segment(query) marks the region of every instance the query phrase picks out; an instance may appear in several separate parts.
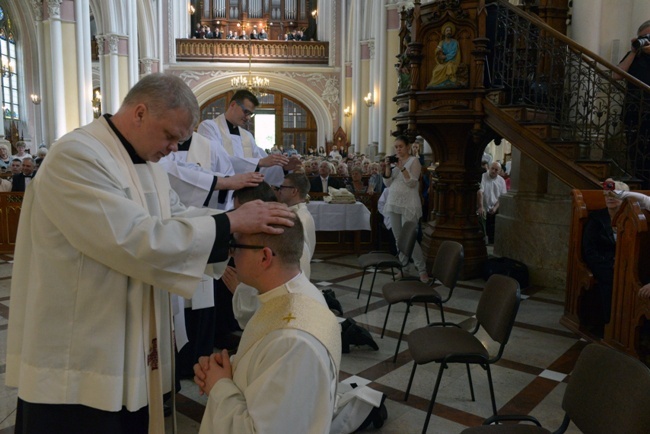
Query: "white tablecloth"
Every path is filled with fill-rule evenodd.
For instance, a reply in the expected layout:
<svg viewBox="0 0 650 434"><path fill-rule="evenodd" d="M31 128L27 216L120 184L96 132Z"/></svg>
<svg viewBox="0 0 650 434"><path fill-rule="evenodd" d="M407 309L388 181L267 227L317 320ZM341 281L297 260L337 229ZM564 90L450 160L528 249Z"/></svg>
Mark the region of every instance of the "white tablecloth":
<svg viewBox="0 0 650 434"><path fill-rule="evenodd" d="M350 231L359 230L371 230L370 221L371 212L360 202L352 204L333 204L320 201L313 201L306 204L314 219L316 231L335 231L346 230Z"/></svg>

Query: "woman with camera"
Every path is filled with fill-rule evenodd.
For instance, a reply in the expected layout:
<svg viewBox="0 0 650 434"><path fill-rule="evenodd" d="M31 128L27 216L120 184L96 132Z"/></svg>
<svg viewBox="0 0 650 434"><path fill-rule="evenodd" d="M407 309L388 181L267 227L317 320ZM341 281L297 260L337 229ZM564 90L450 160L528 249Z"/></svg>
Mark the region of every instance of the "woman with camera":
<svg viewBox="0 0 650 434"><path fill-rule="evenodd" d="M391 189L384 207L384 214L389 217L396 242L398 241L404 223L408 221L418 221L422 215L422 209L419 191L419 180L421 172L421 165L417 158L410 155L411 146L405 136L396 137L394 144L396 154L385 158L385 170L383 174L384 184ZM430 279L426 270L426 265L420 245L416 242L412 256L421 281L426 283ZM400 252L401 259L406 260Z"/></svg>

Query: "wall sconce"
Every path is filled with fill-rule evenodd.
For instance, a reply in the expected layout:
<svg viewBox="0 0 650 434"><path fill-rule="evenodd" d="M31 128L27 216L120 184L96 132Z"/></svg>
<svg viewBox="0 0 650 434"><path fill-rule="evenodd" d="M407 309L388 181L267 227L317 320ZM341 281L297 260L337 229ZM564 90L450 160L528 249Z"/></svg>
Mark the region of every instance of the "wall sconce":
<svg viewBox="0 0 650 434"><path fill-rule="evenodd" d="M343 112L345 117L351 117L352 115L351 110L349 106L346 106Z"/></svg>
<svg viewBox="0 0 650 434"><path fill-rule="evenodd" d="M375 103L375 101L373 99L372 93L367 93L369 94L365 97L364 98L364 102L367 107L372 107Z"/></svg>
<svg viewBox="0 0 650 434"><path fill-rule="evenodd" d="M190 3L188 5L188 13L191 15L193 15L195 12L196 11L195 6Z"/></svg>
<svg viewBox="0 0 650 434"><path fill-rule="evenodd" d="M315 19L318 17L318 11L319 10L315 9L311 12L312 17Z"/></svg>
<svg viewBox="0 0 650 434"><path fill-rule="evenodd" d="M95 89L95 90L93 94L92 104L94 117L97 118L100 116L101 112L101 105L102 97L101 93L99 89Z"/></svg>
<svg viewBox="0 0 650 434"><path fill-rule="evenodd" d="M41 98L39 95L35 94L31 94L30 97L33 104L38 105L41 103Z"/></svg>

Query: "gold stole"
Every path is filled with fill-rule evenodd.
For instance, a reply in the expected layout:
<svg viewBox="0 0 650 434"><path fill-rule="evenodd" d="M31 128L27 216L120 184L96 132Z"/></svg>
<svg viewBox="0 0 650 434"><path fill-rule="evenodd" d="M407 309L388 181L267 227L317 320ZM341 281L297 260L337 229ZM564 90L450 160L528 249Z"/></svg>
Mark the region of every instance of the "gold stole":
<svg viewBox="0 0 650 434"><path fill-rule="evenodd" d="M162 295L155 292L153 286L142 283L143 289L143 350L147 357L147 370L149 421L149 434L159 434L165 431L163 403L162 376L160 371L158 330L162 324L156 314L156 300ZM100 118L83 129L91 135L107 149L123 173L123 178L133 193L132 200L148 210L148 205L137 171L128 153L104 118ZM171 206L168 192L157 190L158 200L160 205L159 214L163 219L171 218ZM167 174L148 162L146 164L151 172L155 185L165 185ZM174 357L173 348L170 354Z"/></svg>
<svg viewBox="0 0 650 434"><path fill-rule="evenodd" d="M221 135L222 145L230 156L234 156L231 135L224 114L223 114L214 119L214 121L218 127ZM249 135L243 133L241 129L239 129L244 158L253 158L253 143Z"/></svg>
<svg viewBox="0 0 650 434"><path fill-rule="evenodd" d="M335 317L328 308L307 295L294 293L290 293L272 299L261 306L246 326L233 364L233 372L236 368L238 363L257 341L262 339L271 332L280 329L295 329L304 331L310 334L320 341L326 348L334 361L337 375L339 371L342 347L340 326Z"/></svg>

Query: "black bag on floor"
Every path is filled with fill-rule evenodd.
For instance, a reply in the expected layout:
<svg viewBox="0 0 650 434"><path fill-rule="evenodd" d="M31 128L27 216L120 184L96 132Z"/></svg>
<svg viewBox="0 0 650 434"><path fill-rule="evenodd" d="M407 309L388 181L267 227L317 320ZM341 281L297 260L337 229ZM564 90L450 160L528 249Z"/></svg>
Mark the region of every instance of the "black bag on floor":
<svg viewBox="0 0 650 434"><path fill-rule="evenodd" d="M342 353L350 353L349 345L354 345L359 346L364 345L368 345L375 350L380 349L373 339L368 330L356 324L356 323L352 318L348 318L341 324L342 330Z"/></svg>
<svg viewBox="0 0 650 434"><path fill-rule="evenodd" d="M529 276L527 267L524 263L505 257L491 257L485 263L483 277L486 281L491 275L496 274L505 275L513 278L518 281L521 289L526 289L529 285Z"/></svg>
<svg viewBox="0 0 650 434"><path fill-rule="evenodd" d="M341 303L337 300L334 291L331 289L325 289L321 291L324 298L327 304L329 309L341 317L343 315L343 311Z"/></svg>

